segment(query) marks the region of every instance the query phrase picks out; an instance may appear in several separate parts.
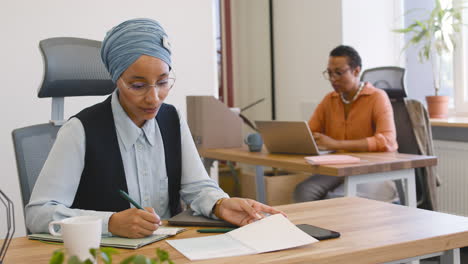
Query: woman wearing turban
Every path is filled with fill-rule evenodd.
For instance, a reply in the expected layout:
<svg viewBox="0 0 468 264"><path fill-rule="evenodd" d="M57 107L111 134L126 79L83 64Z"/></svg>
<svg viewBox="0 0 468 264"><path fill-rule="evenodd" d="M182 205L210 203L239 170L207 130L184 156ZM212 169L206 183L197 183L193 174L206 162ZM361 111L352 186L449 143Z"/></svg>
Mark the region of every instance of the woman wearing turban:
<svg viewBox="0 0 468 264"><path fill-rule="evenodd" d="M187 125L173 105L163 103L175 81L172 74L171 49L167 34L157 21L149 19L131 19L120 24L108 32L102 44L101 58L117 88L105 101L85 109L71 118L60 130L54 145L36 183L29 203L26 207L27 228L32 232L47 232L49 221L82 215L93 215L101 217L103 234L137 238L151 235L161 224L161 220L181 212L181 199L197 213L209 217L218 217L237 225L244 225L261 218L260 213L282 213L270 207L249 199L229 198L207 174L201 162ZM123 190L147 210L130 208L130 204L119 196L119 190Z"/></svg>

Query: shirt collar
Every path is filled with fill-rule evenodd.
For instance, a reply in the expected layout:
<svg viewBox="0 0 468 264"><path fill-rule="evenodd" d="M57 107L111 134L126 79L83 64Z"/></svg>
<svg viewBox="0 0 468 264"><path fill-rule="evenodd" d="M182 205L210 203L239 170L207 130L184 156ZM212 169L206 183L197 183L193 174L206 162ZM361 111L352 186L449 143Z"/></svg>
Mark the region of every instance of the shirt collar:
<svg viewBox="0 0 468 264"><path fill-rule="evenodd" d="M361 95L370 95L376 92L375 89L371 89L373 88L373 85L371 83L367 82L365 82L364 86L360 94Z"/></svg>
<svg viewBox="0 0 468 264"><path fill-rule="evenodd" d="M142 128L139 128L130 118L121 105L118 96L118 88L112 93L111 106L112 110L115 124L117 132L123 144L126 151L128 151L136 142L143 132L147 140L153 147L154 143L154 138L155 120L153 119L146 121Z"/></svg>
<svg viewBox="0 0 468 264"><path fill-rule="evenodd" d="M365 82L363 88L358 96L358 97L362 95L370 95L374 93L375 91L375 90L371 88L373 87L371 83L367 82ZM340 94L335 91L333 91L331 95L333 97L338 97L339 95Z"/></svg>

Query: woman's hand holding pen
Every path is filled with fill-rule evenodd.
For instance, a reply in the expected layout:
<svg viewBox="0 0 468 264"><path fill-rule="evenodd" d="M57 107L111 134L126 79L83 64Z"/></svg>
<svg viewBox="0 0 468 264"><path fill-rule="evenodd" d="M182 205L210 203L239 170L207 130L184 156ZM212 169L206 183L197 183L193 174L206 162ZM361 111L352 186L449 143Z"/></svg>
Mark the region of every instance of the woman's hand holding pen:
<svg viewBox="0 0 468 264"><path fill-rule="evenodd" d="M236 225L242 226L264 218L262 213L275 214L280 213L286 216L286 214L278 210L271 207L250 199L238 198L229 198L226 199L215 208L215 214L220 218L226 221Z"/></svg>
<svg viewBox="0 0 468 264"><path fill-rule="evenodd" d="M135 208L131 208L120 212L115 213L110 217L109 222L108 228L110 232L114 235L131 238L140 238L148 236L152 234L162 224L160 218L155 212L153 208L149 207L145 207L145 210Z"/></svg>

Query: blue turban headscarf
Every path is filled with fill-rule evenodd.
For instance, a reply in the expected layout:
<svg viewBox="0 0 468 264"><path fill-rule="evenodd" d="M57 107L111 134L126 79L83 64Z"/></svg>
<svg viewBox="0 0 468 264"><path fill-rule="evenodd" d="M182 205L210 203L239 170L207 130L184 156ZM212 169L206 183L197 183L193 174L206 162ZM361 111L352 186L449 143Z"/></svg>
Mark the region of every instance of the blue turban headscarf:
<svg viewBox="0 0 468 264"><path fill-rule="evenodd" d="M147 55L161 59L171 67L171 52L167 34L159 23L155 20L143 18L127 20L110 30L103 41L101 49L101 57L104 64L111 76L112 80L116 83L121 74L142 55Z"/></svg>

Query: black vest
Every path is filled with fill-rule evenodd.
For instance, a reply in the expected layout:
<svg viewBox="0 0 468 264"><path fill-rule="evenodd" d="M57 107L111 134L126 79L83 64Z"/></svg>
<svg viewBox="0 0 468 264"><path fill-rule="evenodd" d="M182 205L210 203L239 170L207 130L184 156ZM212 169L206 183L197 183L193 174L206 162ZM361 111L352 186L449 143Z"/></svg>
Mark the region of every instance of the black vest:
<svg viewBox="0 0 468 264"><path fill-rule="evenodd" d="M111 95L105 101L84 109L76 115L83 125L86 139L85 164L74 200L71 208L101 211L111 211L118 212L130 208L130 204L119 195L118 189L128 192L123 164L118 142L115 124L111 107ZM181 140L179 116L173 105L162 104L156 117L161 133L163 141L168 181L170 214L175 215L181 211L180 201L181 175Z"/></svg>

